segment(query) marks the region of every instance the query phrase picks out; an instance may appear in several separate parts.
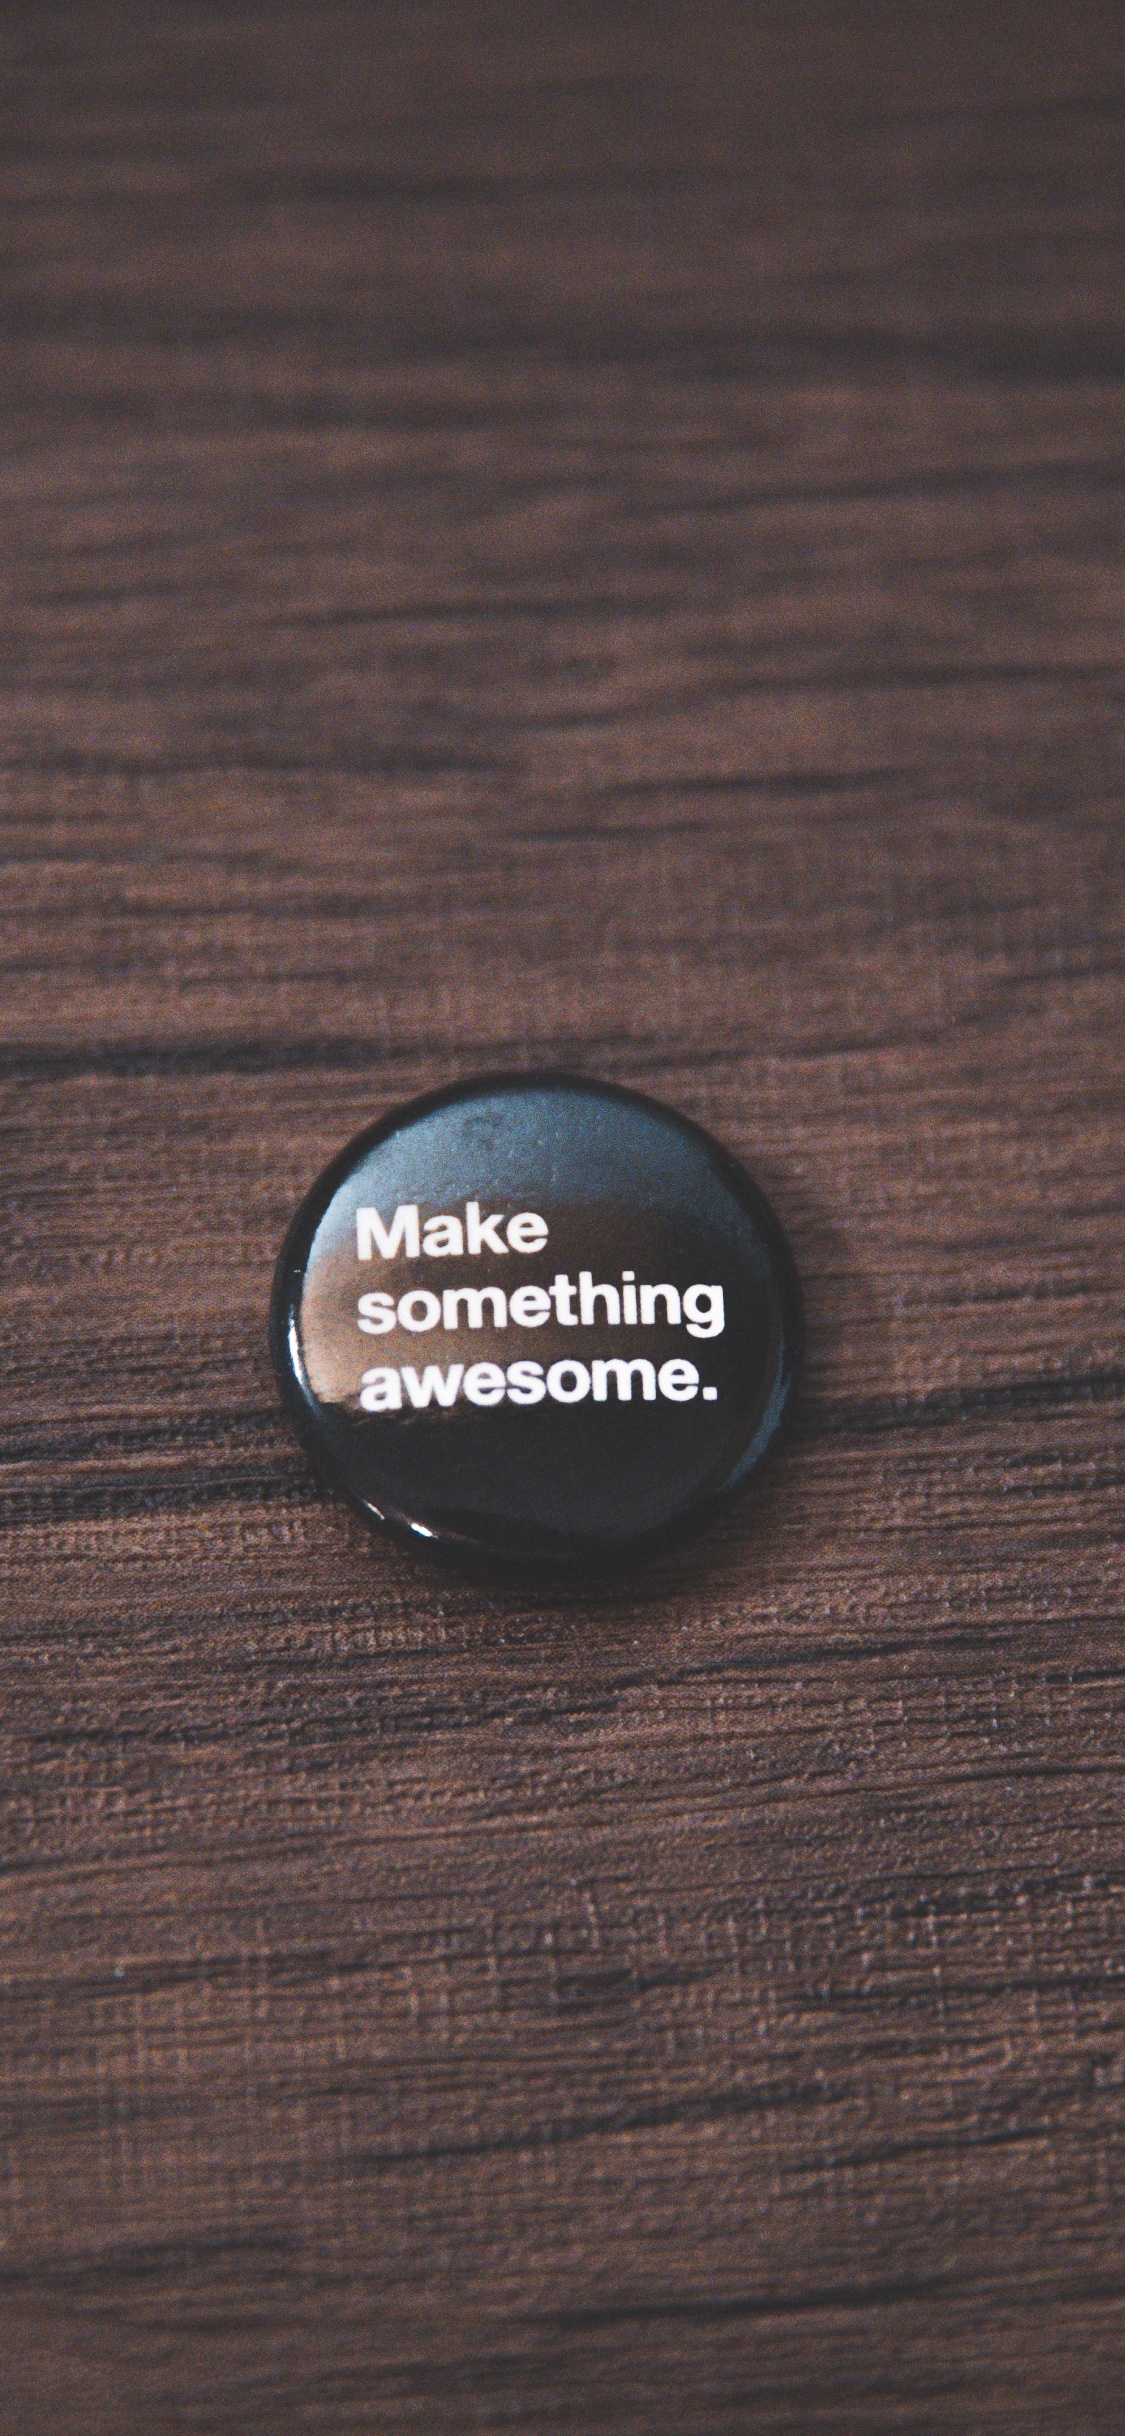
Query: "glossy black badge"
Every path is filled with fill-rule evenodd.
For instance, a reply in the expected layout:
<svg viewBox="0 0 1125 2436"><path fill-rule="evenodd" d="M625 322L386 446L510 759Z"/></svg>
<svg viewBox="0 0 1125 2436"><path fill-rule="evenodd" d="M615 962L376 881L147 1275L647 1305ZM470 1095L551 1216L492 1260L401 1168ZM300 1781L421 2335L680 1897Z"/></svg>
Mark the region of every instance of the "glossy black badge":
<svg viewBox="0 0 1125 2436"><path fill-rule="evenodd" d="M801 1294L786 1240L768 1205L744 1171L701 1129L640 1094L564 1076L482 1080L415 1101L362 1132L321 1176L292 1225L275 1278L270 1339L285 1401L318 1470L370 1519L400 1535L481 1561L559 1574L670 1539L739 1487L764 1459L792 1400L801 1347Z"/></svg>

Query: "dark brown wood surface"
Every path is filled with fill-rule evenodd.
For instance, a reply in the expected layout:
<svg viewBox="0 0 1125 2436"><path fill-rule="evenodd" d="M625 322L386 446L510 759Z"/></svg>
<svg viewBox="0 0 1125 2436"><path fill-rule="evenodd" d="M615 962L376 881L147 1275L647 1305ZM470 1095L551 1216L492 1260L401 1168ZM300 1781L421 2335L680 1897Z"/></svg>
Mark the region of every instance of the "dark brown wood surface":
<svg viewBox="0 0 1125 2436"><path fill-rule="evenodd" d="M495 2436L1117 2435L1125 2425L1125 1823L1120 1541L1125 1352L1122 1077L1125 17L1099 5L387 6L12 10L4 12L0 251L3 1279L0 1712L0 2427L27 2436ZM714 1128L763 1180L791 1231L807 1286L812 1352L800 1430L759 1497L635 1580L544 1603L464 1585L382 1546L317 1489L279 1417L264 1342L271 1262L291 1208L331 1151L388 1103L453 1075L558 1062L649 1088Z"/></svg>

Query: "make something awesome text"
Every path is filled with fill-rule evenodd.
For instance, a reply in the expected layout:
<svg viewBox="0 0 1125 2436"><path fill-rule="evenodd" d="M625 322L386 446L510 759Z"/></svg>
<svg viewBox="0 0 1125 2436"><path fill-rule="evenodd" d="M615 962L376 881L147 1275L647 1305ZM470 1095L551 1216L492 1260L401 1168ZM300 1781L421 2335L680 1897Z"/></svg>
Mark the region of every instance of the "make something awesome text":
<svg viewBox="0 0 1125 2436"><path fill-rule="evenodd" d="M401 1328L409 1335L484 1329L537 1329L553 1319L557 1327L683 1327L689 1337L705 1341L722 1335L726 1319L723 1287L716 1283L640 1283L627 1267L618 1282L597 1281L589 1268L580 1270L576 1280L560 1269L549 1284L453 1286L438 1292L416 1285L398 1296L379 1288L358 1296L357 1327L368 1336L383 1337ZM485 1408L507 1399L516 1403L606 1401L612 1381L617 1401L631 1400L634 1377L644 1400L690 1401L700 1390L699 1374L693 1362L675 1358L658 1366L642 1358L555 1363L544 1373L540 1363L454 1365L447 1371L386 1368L364 1372L360 1403L369 1412L451 1403L461 1395ZM529 1255L543 1251L550 1229L539 1213L523 1212L506 1221L469 1200L464 1219L445 1213L422 1222L417 1204L400 1205L389 1224L370 1206L356 1211L357 1253L360 1261L474 1256L484 1252ZM714 1401L716 1389L703 1387L704 1400Z"/></svg>

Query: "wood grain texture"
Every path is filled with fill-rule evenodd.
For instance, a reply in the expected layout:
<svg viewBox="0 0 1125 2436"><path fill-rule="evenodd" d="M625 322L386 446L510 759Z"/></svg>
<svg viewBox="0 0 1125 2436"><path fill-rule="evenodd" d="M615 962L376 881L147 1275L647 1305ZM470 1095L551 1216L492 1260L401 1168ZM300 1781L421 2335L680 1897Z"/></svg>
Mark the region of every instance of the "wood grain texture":
<svg viewBox="0 0 1125 2436"><path fill-rule="evenodd" d="M0 1474L0 2426L26 2436L552 2436L1117 2436L1125 2421L1125 1744L1122 1727L1122 502L1125 495L1125 87L1118 7L751 5L378 6L36 9L4 13L0 350L4 1406ZM291 1207L331 1151L389 1102L454 1075L557 1062L650 1088L709 1125L759 1174L790 1228L808 1290L812 1356L800 1430L758 1498L634 1581L545 1603L465 1586L378 1545L316 1488L279 1417L264 1344L270 1270Z"/></svg>

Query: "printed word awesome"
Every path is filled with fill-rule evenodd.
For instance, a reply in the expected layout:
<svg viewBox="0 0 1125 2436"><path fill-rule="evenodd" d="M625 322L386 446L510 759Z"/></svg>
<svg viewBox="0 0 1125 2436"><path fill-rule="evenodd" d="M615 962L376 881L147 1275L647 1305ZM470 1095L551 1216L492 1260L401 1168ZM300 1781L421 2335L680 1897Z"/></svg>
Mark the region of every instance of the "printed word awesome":
<svg viewBox="0 0 1125 2436"><path fill-rule="evenodd" d="M564 1358L546 1370L537 1362L522 1359L505 1368L487 1361L467 1367L455 1363L445 1371L431 1364L420 1373L411 1366L375 1368L364 1372L359 1401L364 1412L379 1413L404 1410L404 1404L420 1410L432 1405L451 1408L461 1395L478 1408L491 1409L507 1401L529 1407L549 1398L558 1404L575 1405L590 1396L595 1403L608 1403L612 1381L615 1402L631 1402L634 1376L638 1379L642 1401L654 1402L658 1395L675 1404L693 1401L700 1389L699 1372L691 1361L675 1358L662 1363L658 1371L648 1359L606 1359L585 1363ZM704 1386L703 1400L715 1401L717 1389Z"/></svg>

